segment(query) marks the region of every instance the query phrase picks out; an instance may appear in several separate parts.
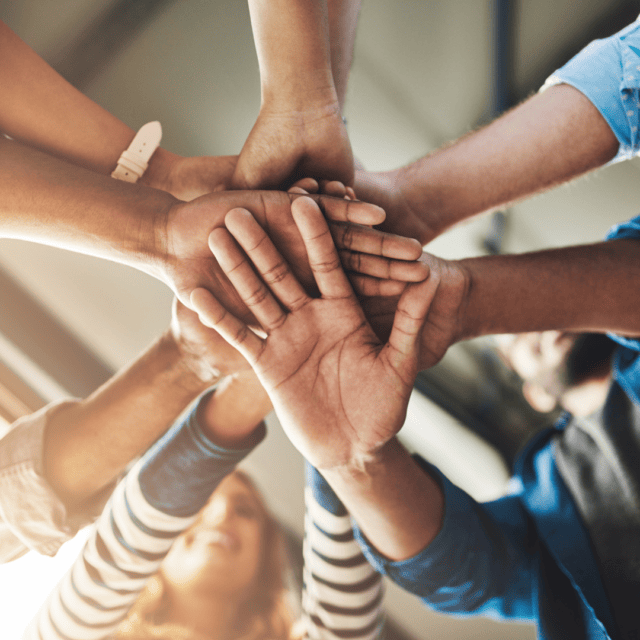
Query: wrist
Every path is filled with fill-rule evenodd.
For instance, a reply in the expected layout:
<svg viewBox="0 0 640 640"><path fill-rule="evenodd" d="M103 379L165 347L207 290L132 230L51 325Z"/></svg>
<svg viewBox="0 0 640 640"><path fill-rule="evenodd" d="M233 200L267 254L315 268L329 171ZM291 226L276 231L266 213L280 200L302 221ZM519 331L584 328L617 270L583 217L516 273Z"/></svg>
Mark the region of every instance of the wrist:
<svg viewBox="0 0 640 640"><path fill-rule="evenodd" d="M203 371L193 362L194 358L187 354L175 338L169 328L159 338L156 346L159 353L159 366L166 376L171 379L172 383L184 390L187 394L191 394L194 398L219 380L219 375L215 375L210 371Z"/></svg>
<svg viewBox="0 0 640 640"><path fill-rule="evenodd" d="M146 170L138 182L147 186L172 193L174 168L183 157L159 147L152 155Z"/></svg>
<svg viewBox="0 0 640 640"><path fill-rule="evenodd" d="M248 371L223 379L214 392L205 397L198 408L197 416L201 428L214 443L222 447L232 449L244 449L257 444L264 436L265 429L263 420L272 408L269 398L252 371ZM247 402L247 398L252 398L251 402Z"/></svg>
<svg viewBox="0 0 640 640"><path fill-rule="evenodd" d="M267 115L290 115L298 117L318 118L324 115L336 115L341 117L341 111L337 93L330 74L327 76L314 79L294 78L282 79L280 83L264 82L261 88L261 104L260 113Z"/></svg>
<svg viewBox="0 0 640 640"><path fill-rule="evenodd" d="M329 482L329 477L339 479L342 484L360 484L365 483L378 474L380 470L384 468L390 458L394 453L394 448L398 445L395 437L390 440L378 448L366 451L353 451L347 459L337 464L325 467L319 466L317 467Z"/></svg>

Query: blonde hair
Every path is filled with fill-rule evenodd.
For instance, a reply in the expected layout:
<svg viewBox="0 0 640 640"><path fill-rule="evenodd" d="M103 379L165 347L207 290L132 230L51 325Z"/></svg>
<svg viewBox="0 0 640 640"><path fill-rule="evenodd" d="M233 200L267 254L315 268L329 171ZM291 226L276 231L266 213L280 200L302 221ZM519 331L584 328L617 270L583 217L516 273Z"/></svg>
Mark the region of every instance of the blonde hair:
<svg viewBox="0 0 640 640"><path fill-rule="evenodd" d="M285 579L288 569L283 536L279 526L267 509L260 493L251 479L243 472L235 470L232 474L250 489L264 510L265 522L262 543L262 562L256 583L258 587L252 597L241 606L236 626L234 640L291 640L292 619ZM186 627L168 622L157 622L167 605L164 581L159 573L150 578L139 597L114 635L115 640L211 640L211 638Z"/></svg>

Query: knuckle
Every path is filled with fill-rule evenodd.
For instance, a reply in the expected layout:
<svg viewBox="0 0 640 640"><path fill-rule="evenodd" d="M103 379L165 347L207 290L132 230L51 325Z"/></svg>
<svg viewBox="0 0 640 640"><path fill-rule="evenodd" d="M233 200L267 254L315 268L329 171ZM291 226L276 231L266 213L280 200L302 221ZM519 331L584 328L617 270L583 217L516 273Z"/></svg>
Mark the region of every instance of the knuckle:
<svg viewBox="0 0 640 640"><path fill-rule="evenodd" d="M310 262L310 265L313 271L321 273L329 273L341 268L341 264L339 259L337 257L322 261L318 261Z"/></svg>
<svg viewBox="0 0 640 640"><path fill-rule="evenodd" d="M259 286L255 291L248 295L244 301L248 307L256 306L260 304L264 301L267 296L267 291L265 286Z"/></svg>
<svg viewBox="0 0 640 640"><path fill-rule="evenodd" d="M271 285L279 283L286 279L290 272L289 266L283 261L281 261L268 270L263 274L263 278L267 284Z"/></svg>

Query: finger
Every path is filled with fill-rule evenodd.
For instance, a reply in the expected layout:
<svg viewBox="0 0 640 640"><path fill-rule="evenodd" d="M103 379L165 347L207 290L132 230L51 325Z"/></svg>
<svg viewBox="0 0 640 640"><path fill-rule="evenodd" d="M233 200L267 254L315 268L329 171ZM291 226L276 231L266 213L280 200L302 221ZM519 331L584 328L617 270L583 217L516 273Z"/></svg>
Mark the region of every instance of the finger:
<svg viewBox="0 0 640 640"><path fill-rule="evenodd" d="M406 282L394 280L381 279L351 272L348 276L350 282L356 294L362 297L388 297L401 295L406 287Z"/></svg>
<svg viewBox="0 0 640 640"><path fill-rule="evenodd" d="M341 182L336 180L331 181L327 180L321 180L319 184L321 193L335 197L343 198L346 194L346 189L345 185Z"/></svg>
<svg viewBox="0 0 640 640"><path fill-rule="evenodd" d="M297 187L302 189L308 193L318 193L320 187L318 181L312 178L308 177L307 178L303 178L292 185L292 189ZM289 191L291 192L291 188Z"/></svg>
<svg viewBox="0 0 640 640"><path fill-rule="evenodd" d="M316 203L309 198L300 198L292 204L292 214L304 242L310 265L320 292L324 298L345 298L354 297L353 291L342 268L339 257L326 221Z"/></svg>
<svg viewBox="0 0 640 640"><path fill-rule="evenodd" d="M309 194L309 191L308 191L303 188L299 186L294 186L287 190L290 193L300 194L307 195Z"/></svg>
<svg viewBox="0 0 640 640"><path fill-rule="evenodd" d="M348 186L346 188L346 196L350 198L351 200L355 200L357 199L355 191L352 187Z"/></svg>
<svg viewBox="0 0 640 640"><path fill-rule="evenodd" d="M346 200L342 197L336 198L324 195L312 195L311 197L318 205L323 213L329 220L346 221L364 225L377 225L384 222L386 215L383 209L376 205L355 200ZM296 194L290 194L290 198L292 202L296 199L303 196Z"/></svg>
<svg viewBox="0 0 640 640"><path fill-rule="evenodd" d="M396 369L405 364L410 359L417 358L419 348L420 334L430 307L438 288L440 280L436 272L432 271L428 279L421 283L409 285L399 300L388 344L391 348L391 363Z"/></svg>
<svg viewBox="0 0 640 640"><path fill-rule="evenodd" d="M416 261L422 254L422 248L419 242L415 239L388 233L357 224L347 224L339 222L331 222L330 227L335 244L340 249L347 249L354 252L381 256L394 259L409 261Z"/></svg>
<svg viewBox="0 0 640 640"><path fill-rule="evenodd" d="M200 320L204 325L216 330L229 344L240 352L249 363L255 363L264 346L264 341L249 329L247 325L228 312L208 290L202 288L198 288L191 292L190 300L192 308L197 312Z"/></svg>
<svg viewBox="0 0 640 640"><path fill-rule="evenodd" d="M223 228L219 228L212 231L209 237L209 246L220 266L225 273L241 299L253 314L262 327L268 331L275 326L279 326L284 322L285 313L262 280L256 274L246 255L242 251L229 232Z"/></svg>
<svg viewBox="0 0 640 640"><path fill-rule="evenodd" d="M288 264L280 254L266 233L249 212L245 209L237 208L229 212L225 218L225 223L229 232L233 235L249 257L269 289L287 309L292 310L298 309L309 301L309 297L292 272ZM274 314L268 324L263 324L264 328L272 329L278 326L284 321L284 317ZM279 307L281 314L285 313Z"/></svg>
<svg viewBox="0 0 640 640"><path fill-rule="evenodd" d="M428 265L420 261L400 261L373 255L345 250L339 250L339 255L345 271L352 271L377 278L407 282L421 282L427 278L430 270Z"/></svg>

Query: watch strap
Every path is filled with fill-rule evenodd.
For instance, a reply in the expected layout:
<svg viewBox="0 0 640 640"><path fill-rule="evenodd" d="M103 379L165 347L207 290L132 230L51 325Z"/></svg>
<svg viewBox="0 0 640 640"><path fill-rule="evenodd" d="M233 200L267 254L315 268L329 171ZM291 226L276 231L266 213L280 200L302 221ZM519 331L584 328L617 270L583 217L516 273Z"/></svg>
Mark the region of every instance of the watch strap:
<svg viewBox="0 0 640 640"><path fill-rule="evenodd" d="M162 136L162 129L159 121L153 121L142 126L135 136L127 149L121 154L116 167L111 174L113 178L129 182L134 183L143 175L147 168L151 157L160 144Z"/></svg>

